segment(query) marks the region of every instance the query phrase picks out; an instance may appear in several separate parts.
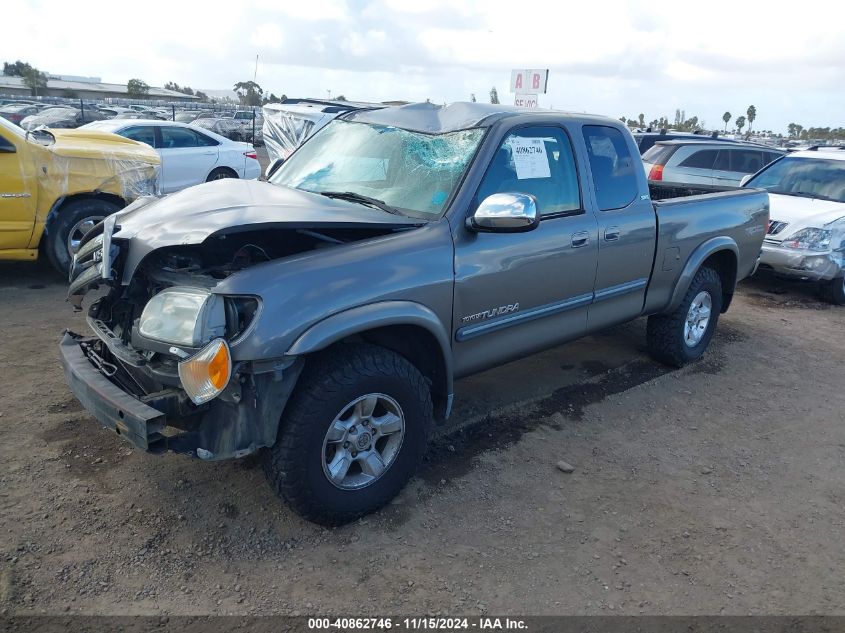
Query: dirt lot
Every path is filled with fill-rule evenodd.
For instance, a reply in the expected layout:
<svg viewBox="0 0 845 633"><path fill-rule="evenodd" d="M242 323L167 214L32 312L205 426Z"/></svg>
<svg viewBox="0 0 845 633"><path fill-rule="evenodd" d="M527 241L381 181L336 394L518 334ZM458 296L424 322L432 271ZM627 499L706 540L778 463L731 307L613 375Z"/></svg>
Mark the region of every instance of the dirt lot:
<svg viewBox="0 0 845 633"><path fill-rule="evenodd" d="M213 464L171 455L154 457L135 450L87 416L67 390L57 361L57 339L65 326L84 331L84 321L63 301L64 282L42 265L0 265L0 368L0 475L0 609L5 613L168 614L263 613L638 614L845 614L842 572L845 567L845 388L845 309L820 304L807 288L763 280L744 284L704 361L676 372L653 364L643 353L644 321L636 322L460 382L454 422L432 448L422 472L394 504L378 514L344 528L326 530L299 519L274 498L255 459ZM560 458L577 467L570 476L554 468Z"/></svg>

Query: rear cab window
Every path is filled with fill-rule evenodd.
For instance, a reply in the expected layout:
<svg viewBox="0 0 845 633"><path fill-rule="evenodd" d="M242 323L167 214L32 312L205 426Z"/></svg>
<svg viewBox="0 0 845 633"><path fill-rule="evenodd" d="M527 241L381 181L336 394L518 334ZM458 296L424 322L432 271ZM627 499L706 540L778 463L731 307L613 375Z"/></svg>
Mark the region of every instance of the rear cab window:
<svg viewBox="0 0 845 633"><path fill-rule="evenodd" d="M606 211L624 208L637 199L638 187L634 161L625 138L621 131L613 127L596 125L583 126L583 132L588 154L599 210Z"/></svg>

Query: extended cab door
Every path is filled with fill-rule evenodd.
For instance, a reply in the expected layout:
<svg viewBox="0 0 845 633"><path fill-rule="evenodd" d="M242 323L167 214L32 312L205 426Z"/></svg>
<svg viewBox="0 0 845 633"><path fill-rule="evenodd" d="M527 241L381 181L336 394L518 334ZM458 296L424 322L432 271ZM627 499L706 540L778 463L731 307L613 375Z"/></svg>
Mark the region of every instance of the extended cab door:
<svg viewBox="0 0 845 633"><path fill-rule="evenodd" d="M595 281L595 295L589 311L588 329L592 331L637 317L642 311L653 264L656 240L656 215L649 196L647 184L633 140L630 135L615 127L599 125L584 125L582 131L590 167L592 202L598 222L598 266Z"/></svg>
<svg viewBox="0 0 845 633"><path fill-rule="evenodd" d="M532 126L511 130L500 143L487 169L469 210L473 212L484 198L498 192L518 192L535 196L541 220L537 229L521 233L473 233L462 225L456 228L453 328L455 369L457 375L466 375L580 336L586 329L587 306L591 302L597 259L597 226L594 214L584 207L572 144L566 129L554 126Z"/></svg>
<svg viewBox="0 0 845 633"><path fill-rule="evenodd" d="M28 248L34 225L37 195L37 183L31 156L28 150L27 143L22 131L18 134L4 125L0 125L0 257L3 251L15 250ZM23 252L19 256L25 256Z"/></svg>

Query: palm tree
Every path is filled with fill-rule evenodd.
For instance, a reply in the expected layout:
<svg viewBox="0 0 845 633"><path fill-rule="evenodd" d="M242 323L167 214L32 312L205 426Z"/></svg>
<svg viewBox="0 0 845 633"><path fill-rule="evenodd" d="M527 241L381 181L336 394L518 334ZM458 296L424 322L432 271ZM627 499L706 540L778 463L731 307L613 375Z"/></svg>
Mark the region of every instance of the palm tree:
<svg viewBox="0 0 845 633"><path fill-rule="evenodd" d="M742 129L744 126L746 122L746 117L744 116L739 116L736 120L735 124L736 124L738 131L741 135Z"/></svg>
<svg viewBox="0 0 845 633"><path fill-rule="evenodd" d="M749 126L749 134L751 130L753 122L756 118L756 109L754 105L750 105L748 108L746 113Z"/></svg>
<svg viewBox="0 0 845 633"><path fill-rule="evenodd" d="M730 112L728 111L727 111L723 114L722 119L725 124L725 132L727 132L727 125L730 120L731 120L732 116Z"/></svg>

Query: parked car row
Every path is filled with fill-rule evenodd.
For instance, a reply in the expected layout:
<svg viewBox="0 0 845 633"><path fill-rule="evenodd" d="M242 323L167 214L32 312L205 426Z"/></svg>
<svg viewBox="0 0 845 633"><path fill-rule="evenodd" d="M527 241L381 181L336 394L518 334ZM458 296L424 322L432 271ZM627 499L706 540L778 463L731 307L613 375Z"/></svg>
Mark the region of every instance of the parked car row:
<svg viewBox="0 0 845 633"><path fill-rule="evenodd" d="M198 126L204 119L189 124L170 121L113 119L87 124L80 129L92 129L112 133L146 144L155 149L161 159L160 186L162 193L169 193L204 182L225 178L254 179L260 177L260 167L255 149L251 144L232 140L207 128Z"/></svg>

